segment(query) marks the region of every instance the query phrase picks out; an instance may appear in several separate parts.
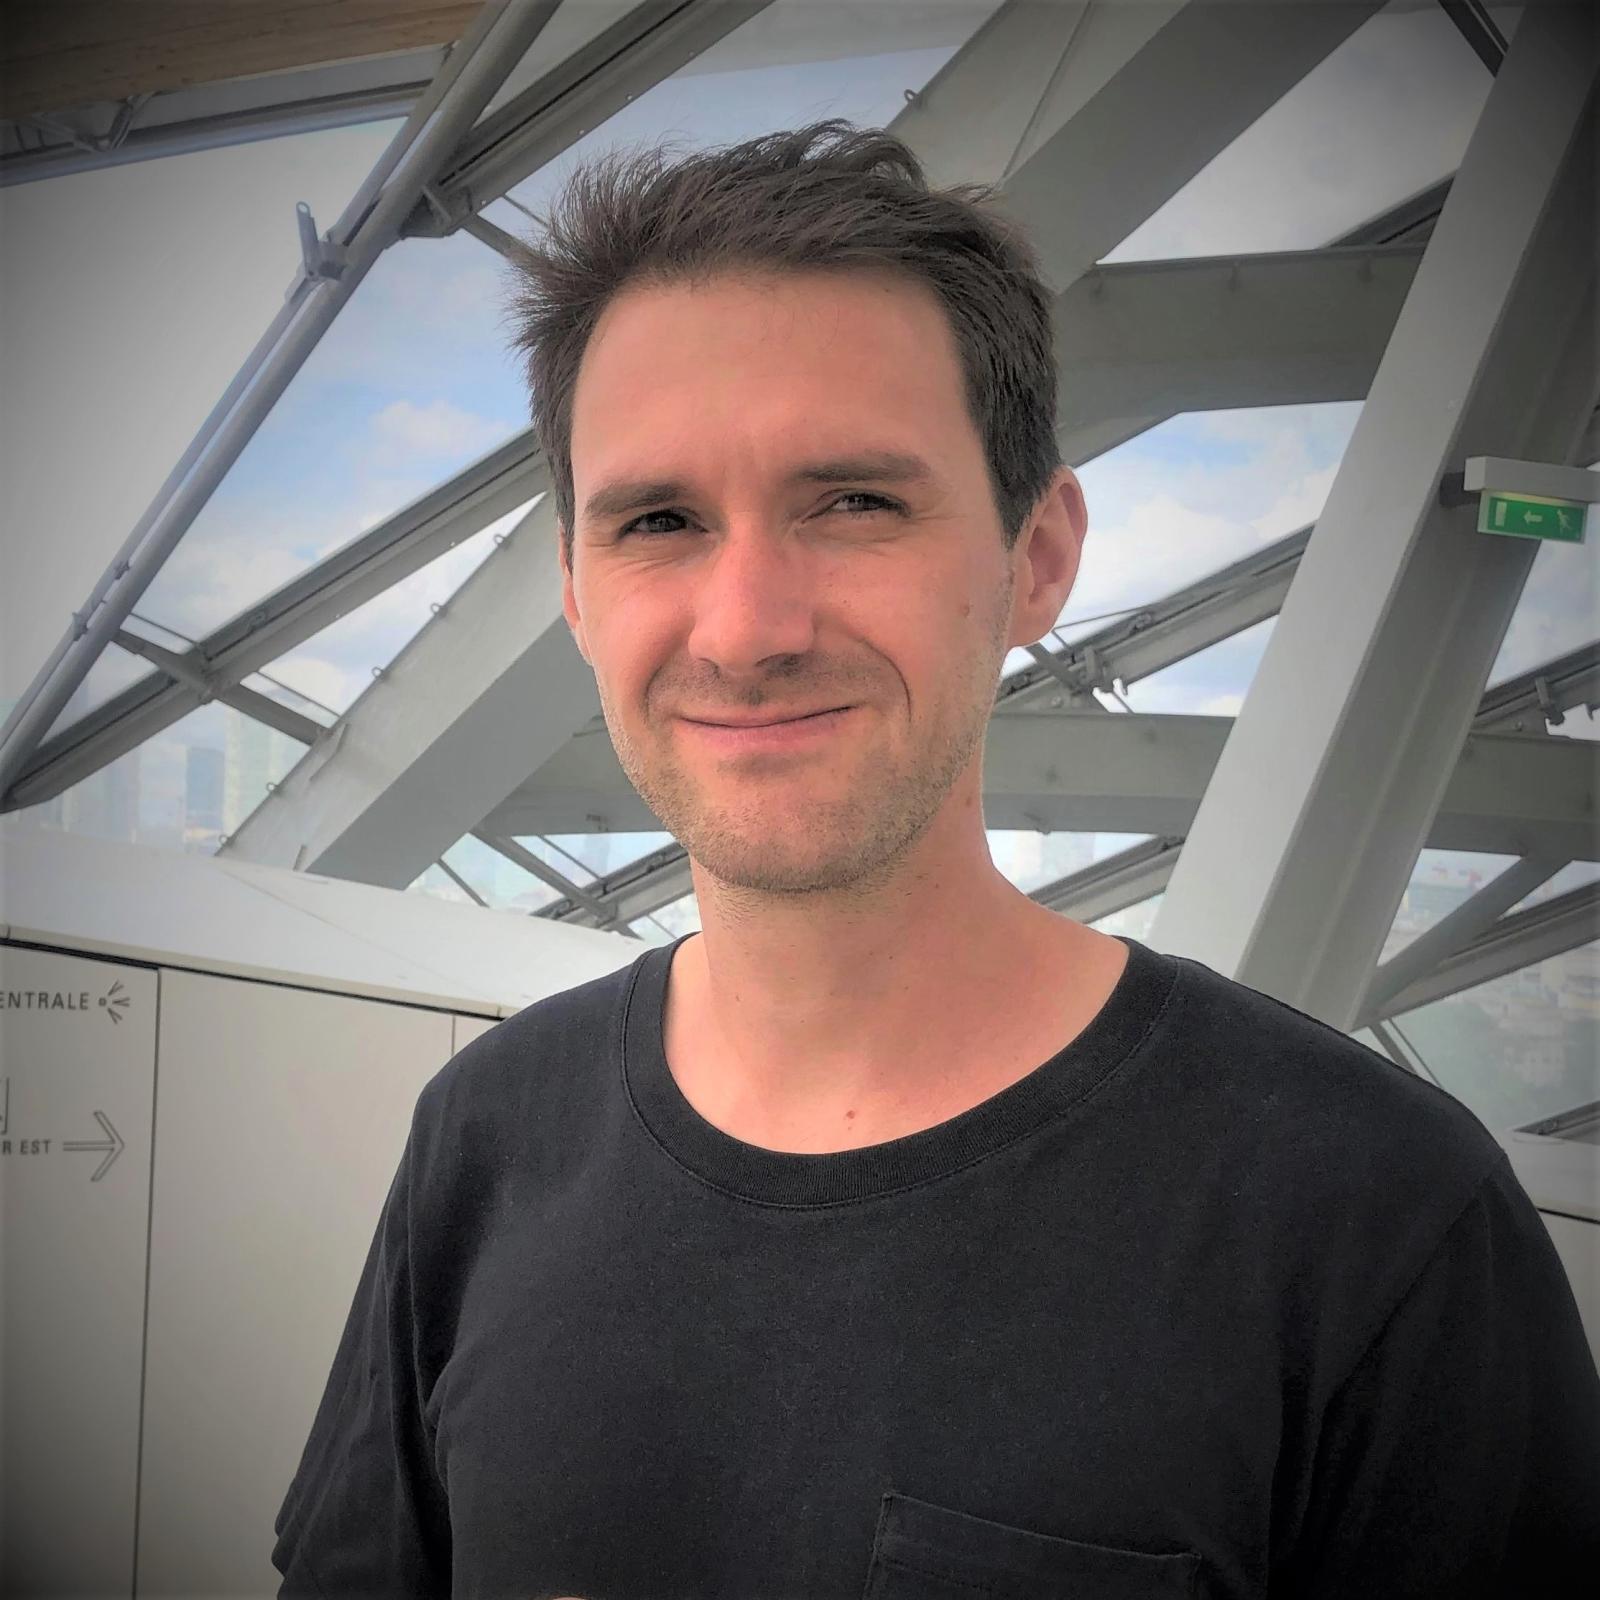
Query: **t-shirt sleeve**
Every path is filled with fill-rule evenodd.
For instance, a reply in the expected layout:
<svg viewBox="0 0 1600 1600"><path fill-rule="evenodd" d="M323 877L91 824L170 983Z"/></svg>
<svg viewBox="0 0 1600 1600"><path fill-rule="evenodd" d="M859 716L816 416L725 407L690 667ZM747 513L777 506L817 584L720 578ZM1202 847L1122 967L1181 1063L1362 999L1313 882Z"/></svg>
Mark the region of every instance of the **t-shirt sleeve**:
<svg viewBox="0 0 1600 1600"><path fill-rule="evenodd" d="M433 1441L423 1413L427 1389L419 1358L417 1286L413 1275L418 1124L416 1115L376 1228L303 1455L275 1522L272 1562L283 1577L279 1597L313 1596L323 1600L357 1597L439 1596L450 1593L450 1525L446 1493L435 1468Z"/></svg>
<svg viewBox="0 0 1600 1600"><path fill-rule="evenodd" d="M1271 1592L1312 1600L1372 1593L1396 1600L1563 1596L1587 1591L1600 1557L1600 1383L1565 1271L1540 1216L1502 1158L1483 1181L1328 1405L1320 1427L1305 1518L1285 1570L1276 1575Z"/></svg>

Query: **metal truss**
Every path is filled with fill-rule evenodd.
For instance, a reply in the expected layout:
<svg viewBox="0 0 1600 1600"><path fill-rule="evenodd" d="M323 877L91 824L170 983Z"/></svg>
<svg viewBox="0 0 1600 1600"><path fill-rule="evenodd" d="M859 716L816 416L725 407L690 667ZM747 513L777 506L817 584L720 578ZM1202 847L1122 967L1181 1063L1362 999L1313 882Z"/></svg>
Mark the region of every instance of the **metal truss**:
<svg viewBox="0 0 1600 1600"><path fill-rule="evenodd" d="M1444 958L1435 968L1367 1013L1371 1021L1385 1021L1433 1002L1482 985L1600 938L1600 883L1590 883L1498 919L1459 950Z"/></svg>
<svg viewBox="0 0 1600 1600"><path fill-rule="evenodd" d="M115 642L147 658L160 670L132 684L42 743L5 798L4 810L45 802L169 727L214 698L300 738L301 733L238 690L242 680L501 517L546 491L548 475L527 431L522 432L220 626L181 655L161 650L119 628Z"/></svg>
<svg viewBox="0 0 1600 1600"><path fill-rule="evenodd" d="M0 810L44 802L175 722L208 698L223 698L239 680L495 519L543 491L549 478L530 429L525 429L381 524L330 555L198 642L176 670L147 650L137 650L161 668L44 740L16 776ZM1190 400L1219 403L1358 396L1381 352L1383 336L1398 309L1398 295L1385 290L1384 267L1371 274L1372 252L1344 256L1336 249L1222 262L1207 260L1160 265L1166 299L1187 305L1186 286L1208 296L1241 268L1248 283L1259 273L1284 273L1296 283L1299 298L1278 306L1276 325L1313 324L1346 328L1354 347L1341 354L1339 338L1321 335L1322 376L1279 376L1265 355L1252 366L1248 387L1226 395L1191 393ZM1143 263L1096 269L1090 290L1063 295L1058 324L1068 343L1089 340L1076 331L1130 291L1135 305L1142 304L1140 281L1152 270ZM1324 261L1329 272L1376 286L1363 314L1344 320L1309 313L1325 299ZM1064 422L1062 446L1079 463L1094 446L1095 424L1086 425L1075 415ZM1404 276L1392 280L1401 293L1421 247L1404 242L1384 255ZM1259 619L1276 611L1288 578L1263 574ZM1188 620L1198 631L1196 650L1236 629L1228 625L1205 636L1207 608L1197 603ZM1150 381L1152 356L1129 347L1126 362ZM1288 345L1278 355L1285 371L1303 359ZM1293 543L1273 547L1292 572ZM1241 599L1237 579L1227 576L1233 602ZM1111 431L1119 439L1130 427L1113 421ZM1100 383L1083 386L1088 393L1106 392ZM112 637L127 649L126 629Z"/></svg>
<svg viewBox="0 0 1600 1600"><path fill-rule="evenodd" d="M408 115L440 71L449 49L438 47L248 77L101 102L64 112L0 119L0 187L212 148Z"/></svg>
<svg viewBox="0 0 1600 1600"><path fill-rule="evenodd" d="M1000 685L995 709L1008 713L1049 712L1073 705L1093 707L1093 692L1128 684L1165 669L1277 614L1314 528L1309 525L1209 575L1131 612L1086 636L1046 652L1047 658L1007 676Z"/></svg>
<svg viewBox="0 0 1600 1600"><path fill-rule="evenodd" d="M437 235L468 224L481 237L498 233L475 212L610 114L764 8L760 3L649 0L545 70L525 47L538 33L547 10L524 0L497 0L454 50L391 148L333 230L320 239L302 217L307 264L294 292L339 285L339 298L323 305L323 327L354 286L356 258L409 234ZM47 738L56 716L190 523L318 334L278 319L214 412L0 733L0 811L46 800L166 725L149 702L177 682L168 674L142 682L95 713ZM1250 96L1202 94L1193 114L1223 142L1236 121L1247 121L1376 8L1361 1L1336 18L1285 7L1241 41L1225 16L1180 6L1169 23L1120 11L1106 20L1123 34L1113 47L1159 79L1196 48L1251 55ZM935 166L974 156L973 140L951 142L961 122L959 94L1038 56L1036 25L1023 7L1002 7L957 60L977 54L963 77L955 63L894 124L909 139L935 147ZM1118 76L1116 93L1053 78L1028 126L1040 142L1007 178L1008 186L1035 187L1078 143L1065 138L1060 118L1144 116L1144 102ZM475 58L480 63L471 99L481 107L490 76L513 93L474 125L457 81ZM1175 166L1163 156L1140 179L1154 199L1182 180L1187 154ZM992 131L980 158L994 174L1004 153L1020 157L1022 148L1004 128ZM1109 241L1133 214L1125 197L1098 220ZM196 674L215 679L219 663L213 653L188 663ZM413 196L406 207L392 178L399 167ZM443 137L434 113L448 109L454 138ZM113 723L137 707L142 715L111 733ZM1101 184L1098 164L1081 181ZM533 62L531 84L514 87ZM380 202L385 229L373 228ZM327 564L304 576L315 583ZM492 33L493 61L483 50Z"/></svg>
<svg viewBox="0 0 1600 1600"><path fill-rule="evenodd" d="M168 521L160 558L139 549L140 584L131 584L130 556L154 518L154 505L75 621L73 630L10 717L0 744L0 811L45 801L136 746L211 696L223 698L242 677L410 570L453 540L410 537L410 528L437 503L462 503L451 525L461 538L520 501L483 494L483 480L500 472L525 484L538 474L531 435L525 432L350 547L319 565L195 646L184 660L186 670L152 675L46 739L47 718L32 702L43 684L62 703L103 643L130 637L95 613L110 592L128 608L204 499L191 498L181 527ZM720 6L655 0L639 6L480 119L436 165L402 223L399 233L438 234L457 224L478 232L498 233L473 211L550 158L587 129L763 8L759 5ZM1367 246L1416 242L1424 236L1446 186L1440 185L1340 240ZM1002 67L1029 43L1024 14L1004 8L979 35L1008 53ZM350 210L371 202L432 106L423 103ZM1119 302L1143 267L1097 269L1091 301L1104 302L1108 284ZM324 240L308 240L308 270L333 270L346 218ZM942 121L930 125L919 97L905 133L937 144L952 126L948 104ZM192 466L229 399L227 395L158 497L158 506ZM1310 257L1260 260L1275 280L1323 268ZM1385 306L1367 304L1363 326L1377 331L1379 341L1358 366L1375 360L1389 316ZM484 26L454 49L449 67L457 74L488 29ZM1222 267L1230 276L1257 271L1257 263L1193 263L1191 275ZM1090 439L1066 440L1070 460L1081 461L1098 446ZM452 88L444 73L428 90L431 102L444 102ZM377 560L378 548L391 544L398 556L409 546L416 560ZM947 102L955 84L954 63L935 82ZM1101 447L1160 418L1115 427ZM1290 28L1278 49L1304 51ZM1360 393L1360 376L1334 386ZM83 640L91 618L103 639ZM530 70L526 62L510 66L511 79ZM1309 325L1319 319L1291 315L1290 325ZM359 583L348 582L352 564L363 571ZM1270 375L1259 371L1253 380L1273 388ZM252 377L248 365L229 396ZM1147 20L1122 19L1148 31ZM1071 338L1075 324L1069 315L1064 332ZM1137 52L1139 34L1123 45ZM1014 176L1027 180L1029 163Z"/></svg>
<svg viewBox="0 0 1600 1600"><path fill-rule="evenodd" d="M551 161L587 133L773 3L766 0L645 0L484 118L444 164L402 226L402 237L441 237L464 225L490 202Z"/></svg>
<svg viewBox="0 0 1600 1600"><path fill-rule="evenodd" d="M213 698L332 755L341 734L243 685L242 679L545 487L548 478L526 431L181 653L133 635L122 621L233 459L214 439L219 422L239 449L256 424L293 368L275 346L288 327L280 316L172 475L4 730L0 746L0 811L50 798ZM532 74L523 58L552 7L496 0L415 103L406 128L335 228L319 239L306 221L306 264L294 297L343 284L328 321L361 275L360 256L404 237L439 236L460 227L502 250L508 240L477 213L640 93L764 8L763 3L661 0L639 5L566 58ZM1238 403L1362 394L1399 298L1450 186L1448 179L1315 252L1232 261L1092 268L1059 298L1068 333L1108 340L1107 294L1129 305L1149 286L1168 294L1175 271L1269 294L1294 281L1302 298L1349 292L1365 295L1359 315L1338 320L1372 346L1332 348L1304 395L1282 365L1253 373ZM1307 540L1309 528L1060 651L1035 649L1036 664L1002 683L995 710L1004 717L1098 707L1092 693L1148 675L1278 612ZM583 889L519 846L490 816L473 834L560 891L564 901L540 914L621 929L689 889L687 859L672 845ZM1183 839L1169 833L1040 891L1034 897L1089 921L1157 892ZM1597 654L1591 646L1485 695L1473 731L1541 730L1567 706L1593 703ZM48 739L42 736L106 642L142 655L157 671ZM1132 417L1083 421L1067 457L1077 462L1199 402L1172 374L1129 395L1156 403ZM954 121L927 123L959 93L951 65L911 104L903 134L942 171L953 155L993 168L992 153L951 143ZM180 107L163 97L168 132L154 126L152 107L125 107L109 127L84 125L76 160L136 159L141 137L184 138ZM1029 172L1029 161L1052 144L1051 117L1034 115L1027 131L1037 142L1013 178L1059 187L1061 150ZM1015 53L1020 14L1005 6L972 44ZM1175 29L1139 68L1160 75L1185 51ZM1275 71L1297 50L1309 60L1329 44L1284 38ZM1093 118L1145 115L1143 99L1133 105L1093 104ZM1217 49L1197 11L1182 36ZM1069 321L1079 301L1099 299L1092 321ZM1049 110L1074 115L1070 81ZM244 137L251 111L234 102L235 134ZM1205 104L1200 115L1239 116L1238 107ZM1082 250L1082 241L1052 236L1052 249ZM1186 372L1204 369L1211 355L1192 351ZM1151 170L1145 184L1170 182L1170 173ZM521 51L510 41L512 24L526 33ZM384 92L372 82L339 93ZM299 111L319 115L308 92ZM478 117L497 92L505 103Z"/></svg>
<svg viewBox="0 0 1600 1600"><path fill-rule="evenodd" d="M0 810L17 807L16 780L37 770L32 758L61 711L292 378L382 251L427 212L444 232L500 195L474 163L483 153L478 118L544 28L560 0L490 0L412 110L404 126L332 229L319 237L306 211L300 217L304 263L282 309L131 533L0 732ZM505 117L515 105L524 108L514 139L535 139L545 161L595 124L588 116L608 115L638 91L682 66L685 60L771 2L722 4L715 0L646 0L605 33L554 69L484 122L500 131L498 150L514 141ZM573 77L572 63L582 60L587 75Z"/></svg>
<svg viewBox="0 0 1600 1600"><path fill-rule="evenodd" d="M1600 54L1586 6L1529 7L1478 118L1451 190L1254 681L1191 826L1151 938L1342 1028L1353 1025L1421 847L1441 844L1447 815L1487 837L1473 794L1501 735L1472 732L1486 680L1521 598L1536 549L1529 541L1479 536L1440 488L1462 459L1485 453L1570 464L1595 407L1594 90ZM1520 852L1593 851L1593 747L1570 742L1586 759L1586 791L1562 828L1543 826L1538 795L1505 793L1525 834ZM1548 740L1509 736L1542 764Z"/></svg>
<svg viewBox="0 0 1600 1600"><path fill-rule="evenodd" d="M557 0L507 0L486 7L333 228L320 238L305 206L299 209L304 262L280 312L135 527L65 635L0 730L0 794L5 793L105 647L379 255L398 238L398 229L426 183L478 116L553 13Z"/></svg>

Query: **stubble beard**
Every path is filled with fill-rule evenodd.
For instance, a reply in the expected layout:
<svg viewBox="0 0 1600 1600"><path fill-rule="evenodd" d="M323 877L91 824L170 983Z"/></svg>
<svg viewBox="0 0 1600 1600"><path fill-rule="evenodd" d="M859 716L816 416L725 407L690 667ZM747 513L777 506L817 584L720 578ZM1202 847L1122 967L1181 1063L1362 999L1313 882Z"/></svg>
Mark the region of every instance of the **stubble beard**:
<svg viewBox="0 0 1600 1600"><path fill-rule="evenodd" d="M633 739L601 686L600 699L621 767L643 800L701 869L726 888L765 896L866 895L883 888L940 810L960 776L981 751L1003 658L1010 600L1009 584L1001 593L982 656L964 682L953 686L940 714L925 726L919 741L902 755L880 746L862 751L853 783L845 795L792 807L773 802L789 782L800 792L807 782L803 760L796 763L794 779L768 773L743 779L734 771L723 780L730 788L747 783L749 800L727 801L713 799L681 761L666 727L648 747ZM877 718L881 709L872 705L857 714ZM841 733L846 740L860 738L858 730Z"/></svg>

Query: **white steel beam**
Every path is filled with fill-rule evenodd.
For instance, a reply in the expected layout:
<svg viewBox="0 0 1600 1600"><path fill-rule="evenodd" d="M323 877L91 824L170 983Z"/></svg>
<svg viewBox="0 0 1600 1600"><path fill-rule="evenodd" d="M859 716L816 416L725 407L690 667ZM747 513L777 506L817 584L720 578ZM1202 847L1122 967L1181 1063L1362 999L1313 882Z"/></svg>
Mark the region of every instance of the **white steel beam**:
<svg viewBox="0 0 1600 1600"><path fill-rule="evenodd" d="M336 737L318 742L238 829L218 854L402 889L484 817L600 710L594 682L563 621L553 502L548 495L529 513L341 718ZM535 830L484 828L492 836Z"/></svg>
<svg viewBox="0 0 1600 1600"><path fill-rule="evenodd" d="M1373 0L1279 0L1269 5L1211 4L1190 0L1181 6L1094 6L1070 44L1061 75L1040 111L1024 158L1006 174L1002 190L1009 213L1026 225L1047 279L1061 290L1100 261L1381 7ZM942 96L938 80L892 125L919 153L937 148L947 152L960 138L946 124L937 147L925 123L941 114ZM1009 85L997 75L988 84L995 95L1007 94ZM929 170L940 181L948 181L946 168L935 162Z"/></svg>
<svg viewBox="0 0 1600 1600"><path fill-rule="evenodd" d="M1367 1026L1383 1014L1390 1001L1481 938L1506 913L1568 864L1557 857L1527 856L1513 863L1375 970L1362 1001L1354 1027Z"/></svg>
<svg viewBox="0 0 1600 1600"><path fill-rule="evenodd" d="M1423 255L1423 245L1403 244L1364 250L1340 248L1239 257L1127 263L1093 267L1058 297L1054 319L1058 367L1058 428L1065 458L1081 461L1098 452L1097 431L1119 421L1183 412L1365 398Z"/></svg>
<svg viewBox="0 0 1600 1600"><path fill-rule="evenodd" d="M1377 1008L1375 1021L1399 1016L1452 994L1471 989L1600 938L1600 882L1594 882L1500 918L1463 949L1445 958L1437 967Z"/></svg>
<svg viewBox="0 0 1600 1600"><path fill-rule="evenodd" d="M1440 506L1440 480L1471 454L1568 461L1595 403L1595 209L1592 101L1600 39L1588 6L1557 4L1528 8L1475 130L1326 505L1164 899L1151 942L1188 955L1344 1029L1352 1023L1420 848L1438 838L1455 789L1484 763L1474 759L1487 734L1463 742L1534 555L1530 541L1478 535L1462 511ZM1593 837L1593 754L1571 830ZM1567 846L1543 831L1511 853L1561 853ZM1521 740L1528 752L1562 741ZM1593 847L1574 836L1575 857Z"/></svg>

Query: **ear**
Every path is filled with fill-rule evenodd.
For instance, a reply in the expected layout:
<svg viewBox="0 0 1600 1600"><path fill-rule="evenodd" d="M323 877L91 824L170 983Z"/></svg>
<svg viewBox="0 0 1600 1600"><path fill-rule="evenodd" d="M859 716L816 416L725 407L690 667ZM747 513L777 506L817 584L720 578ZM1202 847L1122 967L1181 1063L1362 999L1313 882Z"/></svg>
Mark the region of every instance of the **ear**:
<svg viewBox="0 0 1600 1600"><path fill-rule="evenodd" d="M1059 467L1020 533L1012 552L1014 579L1010 647L1025 646L1039 641L1056 624L1076 580L1088 518L1080 482L1070 467Z"/></svg>
<svg viewBox="0 0 1600 1600"><path fill-rule="evenodd" d="M573 576L568 554L568 532L564 527L558 529L558 556L562 578L562 607L564 616L580 653L587 664L593 665L586 642L585 632L577 603Z"/></svg>

